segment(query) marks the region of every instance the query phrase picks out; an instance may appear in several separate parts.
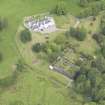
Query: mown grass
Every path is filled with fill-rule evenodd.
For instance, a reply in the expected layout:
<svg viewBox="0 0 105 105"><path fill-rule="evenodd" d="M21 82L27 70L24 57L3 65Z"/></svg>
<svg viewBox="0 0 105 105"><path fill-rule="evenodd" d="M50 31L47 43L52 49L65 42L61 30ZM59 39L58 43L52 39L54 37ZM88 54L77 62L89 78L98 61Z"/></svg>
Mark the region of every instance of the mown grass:
<svg viewBox="0 0 105 105"><path fill-rule="evenodd" d="M46 12L52 9L59 0L38 0L40 1L33 0L35 1L31 0L20 0L16 1L10 0L1 0L0 3L0 16L6 17L8 19L9 25L7 29L2 32L0 32L0 36L2 37L2 41L0 43L1 46L0 49L4 54L4 59L3 63L0 64L0 74L5 76L6 75L10 72L12 71L12 66L17 58L17 52L14 41L14 38L19 25L20 25L23 19L23 17L32 15L41 13ZM79 7L75 5L75 4L74 0L67 0L68 10L71 13L76 13ZM2 69L4 70L1 70Z"/></svg>

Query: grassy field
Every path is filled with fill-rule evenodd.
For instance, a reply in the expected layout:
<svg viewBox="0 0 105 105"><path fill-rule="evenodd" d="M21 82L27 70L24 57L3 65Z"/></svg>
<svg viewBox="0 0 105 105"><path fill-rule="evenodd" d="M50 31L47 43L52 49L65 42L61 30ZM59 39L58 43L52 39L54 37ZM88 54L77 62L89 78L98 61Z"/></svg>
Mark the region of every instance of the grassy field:
<svg viewBox="0 0 105 105"><path fill-rule="evenodd" d="M0 69L4 69L2 70L0 70L0 75L4 76L8 74L10 70L11 71L12 70L12 66L15 62L17 57L17 52L15 47L14 38L17 30L23 19L23 17L27 16L41 13L51 10L52 7L53 9L53 6L59 1L57 0L38 0L40 1L33 0L35 1L31 0L20 0L16 1L10 0L1 0L0 3L0 16L6 17L8 19L9 25L8 29L7 29L2 32L0 32L0 36L2 37L2 42L1 40L0 45L3 47L0 47L0 49L4 54L4 59L3 63L0 64ZM74 0L67 0L68 3L66 4L69 4L69 8L68 8L70 12L75 13L77 12L75 11L77 11L79 7L75 5L75 4ZM73 9L72 7L74 6L75 8Z"/></svg>
<svg viewBox="0 0 105 105"><path fill-rule="evenodd" d="M67 80L65 78L58 74L54 73L55 74L49 73L48 66L47 64L40 63L42 64L35 66L34 71L32 71L26 72L20 75L16 85L5 90L0 93L0 105L10 105L14 103L16 101L21 101L25 104L23 105L67 105L71 102L70 101L68 94L65 93L67 93L67 89L65 88ZM1 32L0 31L0 36L2 40L0 42L0 51L3 52L4 59L2 63L0 63L0 78L6 77L12 73L14 69L14 65L19 57L19 56L15 43L15 39L17 31L19 26L22 22L24 17L45 12L47 12L53 8L54 6L58 1L59 0L0 0L0 16L2 16L8 19L8 28ZM79 8L75 3L75 0L67 0L68 9L70 13L75 14L80 10L80 6ZM59 84L55 82L55 78L58 81L62 82ZM50 80L50 78L54 78ZM55 85L58 84L57 86Z"/></svg>

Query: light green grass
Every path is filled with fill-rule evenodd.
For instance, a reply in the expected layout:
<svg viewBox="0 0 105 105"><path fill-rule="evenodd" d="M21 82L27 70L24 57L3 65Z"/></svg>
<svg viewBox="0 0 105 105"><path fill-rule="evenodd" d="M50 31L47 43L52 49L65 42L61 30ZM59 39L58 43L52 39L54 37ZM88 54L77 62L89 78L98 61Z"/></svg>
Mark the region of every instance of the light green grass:
<svg viewBox="0 0 105 105"><path fill-rule="evenodd" d="M17 1L11 0L1 0L0 3L0 16L6 17L8 19L9 23L9 27L4 32L0 32L0 36L1 36L3 40L4 41L0 42L0 47L1 45L0 49L4 54L4 59L3 63L0 64L0 75L4 75L4 77L7 73L11 72L12 68L13 63L14 64L17 57L17 52L15 47L14 38L17 30L23 19L23 17L32 15L46 12L52 9L59 0L37 0L39 1L35 0L15 0ZM71 13L77 13L77 11L79 7L75 5L75 4L74 0L67 0L68 10ZM9 61L9 65L8 63ZM3 72L2 70L3 68ZM6 74L5 72L6 70Z"/></svg>

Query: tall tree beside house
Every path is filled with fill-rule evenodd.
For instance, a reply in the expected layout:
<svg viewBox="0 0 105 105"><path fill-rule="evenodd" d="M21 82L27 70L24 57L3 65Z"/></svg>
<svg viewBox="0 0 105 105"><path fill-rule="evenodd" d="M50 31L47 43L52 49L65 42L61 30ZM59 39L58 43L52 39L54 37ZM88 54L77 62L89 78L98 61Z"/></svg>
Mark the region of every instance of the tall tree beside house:
<svg viewBox="0 0 105 105"><path fill-rule="evenodd" d="M67 14L66 3L64 1L60 1L55 7L52 12L57 15L59 16L62 15L66 15Z"/></svg>

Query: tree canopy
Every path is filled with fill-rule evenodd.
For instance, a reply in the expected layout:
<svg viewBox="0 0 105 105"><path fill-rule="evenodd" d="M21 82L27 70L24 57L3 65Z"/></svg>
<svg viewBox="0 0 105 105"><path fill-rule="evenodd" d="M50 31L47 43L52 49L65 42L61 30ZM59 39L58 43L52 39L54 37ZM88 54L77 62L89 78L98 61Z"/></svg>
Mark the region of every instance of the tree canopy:
<svg viewBox="0 0 105 105"><path fill-rule="evenodd" d="M85 28L84 27L78 28L76 28L70 27L70 29L68 33L68 34L80 41L81 41L85 40L86 36L87 33Z"/></svg>
<svg viewBox="0 0 105 105"><path fill-rule="evenodd" d="M59 16L62 15L66 15L67 14L66 3L64 1L60 1L55 7L53 10L53 13Z"/></svg>
<svg viewBox="0 0 105 105"><path fill-rule="evenodd" d="M21 31L20 34L20 40L24 43L30 42L32 39L32 37L30 31L27 29L25 29Z"/></svg>

